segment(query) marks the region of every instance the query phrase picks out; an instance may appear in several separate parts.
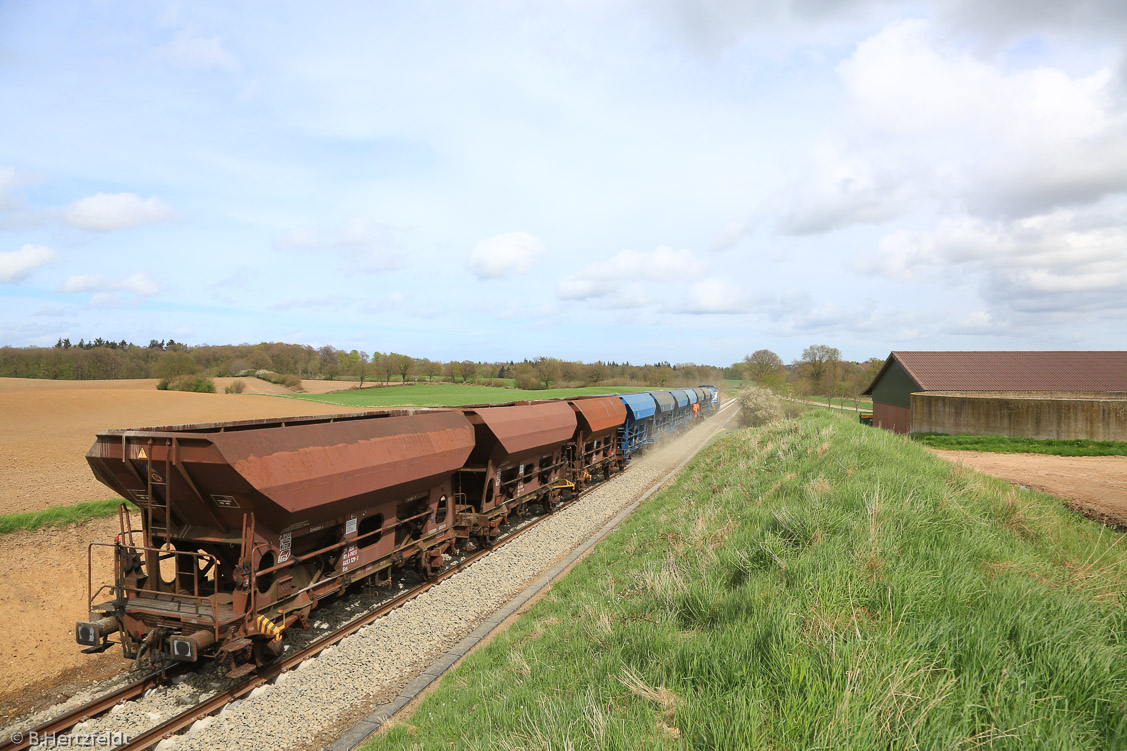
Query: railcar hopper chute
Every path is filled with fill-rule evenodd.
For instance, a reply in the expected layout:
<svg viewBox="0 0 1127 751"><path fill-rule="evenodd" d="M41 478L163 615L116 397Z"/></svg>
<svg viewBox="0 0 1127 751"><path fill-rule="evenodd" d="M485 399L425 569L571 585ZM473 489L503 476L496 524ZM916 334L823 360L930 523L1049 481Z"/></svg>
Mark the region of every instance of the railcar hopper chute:
<svg viewBox="0 0 1127 751"><path fill-rule="evenodd" d="M571 445L577 426L576 413L566 401L546 401L498 406L478 406L462 408L475 430L476 446L465 467L456 476L460 518L468 521L468 529L458 531L487 545L495 538L511 512L518 512L523 504L535 502L550 506L558 500L561 491L570 488L567 449Z"/></svg>
<svg viewBox="0 0 1127 751"><path fill-rule="evenodd" d="M607 479L624 466L625 458L616 441L616 433L626 420L626 408L618 396L594 396L574 399L569 402L576 412L577 424L572 461L572 480L578 490L582 490L586 483L593 479Z"/></svg>
<svg viewBox="0 0 1127 751"><path fill-rule="evenodd" d="M474 445L474 428L462 413L448 411L402 411L107 431L100 433L86 458L98 479L142 509L142 530L132 531L125 516L115 558L115 600L100 604L91 592L92 624L78 624L78 641L102 649L106 635L120 629L127 656L146 648L166 650L179 659L197 660L200 652L247 644L265 627L257 623L259 614L281 619L283 626L306 615L318 599L341 590L351 581L412 560L424 567L441 564L441 556L453 543L452 476L468 459Z"/></svg>

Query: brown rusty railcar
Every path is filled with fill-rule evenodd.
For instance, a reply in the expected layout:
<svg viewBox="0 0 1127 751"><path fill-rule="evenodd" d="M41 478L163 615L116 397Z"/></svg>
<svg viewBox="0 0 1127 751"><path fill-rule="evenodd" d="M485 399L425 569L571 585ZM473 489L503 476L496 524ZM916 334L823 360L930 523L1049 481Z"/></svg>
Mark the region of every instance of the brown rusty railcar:
<svg viewBox="0 0 1127 751"><path fill-rule="evenodd" d="M97 652L110 646L109 636L118 632L127 657L166 656L187 662L213 656L230 663L232 676L242 674L280 654L284 629L305 620L318 601L361 579L387 586L393 568L413 567L425 578L437 573L456 544L472 538L480 546L491 545L506 522L537 507L544 511L623 468L625 460L615 436L626 415L621 399L611 396L434 410L414 410L107 431L99 434L87 457L97 479L141 507L142 528L131 529L128 514L121 514L122 532L114 544L115 584L90 593L91 620L76 624L76 640Z"/></svg>
<svg viewBox="0 0 1127 751"><path fill-rule="evenodd" d="M566 448L575 436L577 423L574 411L566 401L527 402L496 406L485 405L463 408L463 412L475 429L475 447L465 465L455 476L458 503L459 535L475 539L482 545L491 544L511 515L523 513L531 502L550 507L558 501L562 492L572 486Z"/></svg>
<svg viewBox="0 0 1127 751"><path fill-rule="evenodd" d="M125 655L137 657L147 651L194 662L203 653L244 665L236 673L277 656L282 630L296 622L303 622L316 602L367 576L386 583L391 566L415 566L426 576L438 569L454 544L453 475L463 467L475 446L474 426L459 410L403 411L102 432L87 457L97 479L138 504L143 512L142 530L130 530L125 516L115 550L115 585L91 594L91 621L77 624L76 639L94 649L105 649L108 635L119 630Z"/></svg>

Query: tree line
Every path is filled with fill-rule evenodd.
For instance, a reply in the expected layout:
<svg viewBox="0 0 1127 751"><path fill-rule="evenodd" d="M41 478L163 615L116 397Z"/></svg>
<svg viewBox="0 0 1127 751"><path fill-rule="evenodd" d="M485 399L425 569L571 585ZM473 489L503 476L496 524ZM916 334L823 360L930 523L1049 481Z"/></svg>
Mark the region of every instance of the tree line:
<svg viewBox="0 0 1127 751"><path fill-rule="evenodd" d="M387 384L421 381L437 381L507 385L536 390L560 386L604 385L651 385L671 387L716 382L724 376L720 369L706 365L662 362L642 365L600 361L590 363L547 357L510 361L440 361L393 352L351 350L274 342L232 345L189 345L173 340L152 340L146 345L98 339L74 343L61 337L54 347L0 347L0 377L82 380L104 380L138 378L169 378L197 374L213 377L248 376L263 371L300 378L359 381L360 385L376 382Z"/></svg>
<svg viewBox="0 0 1127 751"><path fill-rule="evenodd" d="M859 362L844 360L839 349L828 345L820 344L806 347L801 357L787 365L777 353L767 349L759 349L724 371L726 376L798 396L820 396L857 399L872 381L883 364L885 359L875 357Z"/></svg>

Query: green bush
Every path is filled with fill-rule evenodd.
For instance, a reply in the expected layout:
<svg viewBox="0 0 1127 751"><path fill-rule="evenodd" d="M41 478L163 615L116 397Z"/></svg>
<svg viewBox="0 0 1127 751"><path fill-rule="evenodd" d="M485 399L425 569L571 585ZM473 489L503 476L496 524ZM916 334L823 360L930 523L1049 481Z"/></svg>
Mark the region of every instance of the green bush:
<svg viewBox="0 0 1127 751"><path fill-rule="evenodd" d="M157 390L170 390L203 393L216 393L214 382L205 376L197 374L193 375L182 375L162 379L157 385Z"/></svg>

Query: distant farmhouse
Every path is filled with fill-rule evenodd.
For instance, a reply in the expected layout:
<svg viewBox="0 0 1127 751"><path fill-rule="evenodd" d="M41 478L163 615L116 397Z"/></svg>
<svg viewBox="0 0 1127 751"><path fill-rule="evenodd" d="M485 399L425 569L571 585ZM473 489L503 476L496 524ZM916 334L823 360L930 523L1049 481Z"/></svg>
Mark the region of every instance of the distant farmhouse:
<svg viewBox="0 0 1127 751"><path fill-rule="evenodd" d="M893 351L863 394L873 396L873 424L898 433L919 432L1015 436L1041 438L1127 441L1127 351L959 351L943 352Z"/></svg>

